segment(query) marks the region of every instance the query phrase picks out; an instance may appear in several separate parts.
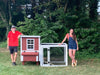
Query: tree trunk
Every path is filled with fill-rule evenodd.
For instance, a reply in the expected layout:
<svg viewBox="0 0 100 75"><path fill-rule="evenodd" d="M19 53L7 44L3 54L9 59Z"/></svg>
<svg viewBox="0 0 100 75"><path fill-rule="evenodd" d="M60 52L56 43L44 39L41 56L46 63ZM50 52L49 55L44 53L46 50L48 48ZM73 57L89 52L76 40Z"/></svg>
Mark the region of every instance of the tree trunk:
<svg viewBox="0 0 100 75"><path fill-rule="evenodd" d="M10 7L11 0L9 0L8 6L9 8L8 7L9 11L9 24L11 24L12 17L11 12L11 5Z"/></svg>
<svg viewBox="0 0 100 75"><path fill-rule="evenodd" d="M7 22L6 21L3 17L0 11L0 16L3 22Z"/></svg>
<svg viewBox="0 0 100 75"><path fill-rule="evenodd" d="M67 11L67 0L64 8L64 12L66 13Z"/></svg>
<svg viewBox="0 0 100 75"><path fill-rule="evenodd" d="M6 38L7 36L7 35L10 29L9 28L9 23L11 18L9 17L11 17L10 13L11 15L10 8L10 0L8 0L7 3L6 8L7 6L6 13L6 17L7 23L6 30L7 28L6 33Z"/></svg>
<svg viewBox="0 0 100 75"><path fill-rule="evenodd" d="M91 20L97 20L97 8L98 0L91 0L89 6L90 11L89 12L89 16Z"/></svg>

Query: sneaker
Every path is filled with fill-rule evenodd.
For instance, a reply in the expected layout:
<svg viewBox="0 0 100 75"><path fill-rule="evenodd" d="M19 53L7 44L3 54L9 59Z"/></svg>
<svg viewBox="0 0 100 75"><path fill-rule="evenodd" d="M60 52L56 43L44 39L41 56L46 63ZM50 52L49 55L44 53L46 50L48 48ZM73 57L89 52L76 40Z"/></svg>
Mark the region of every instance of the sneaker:
<svg viewBox="0 0 100 75"><path fill-rule="evenodd" d="M16 62L13 62L12 64L13 66L17 65Z"/></svg>
<svg viewBox="0 0 100 75"><path fill-rule="evenodd" d="M76 66L75 65L75 63L72 63L72 67Z"/></svg>
<svg viewBox="0 0 100 75"><path fill-rule="evenodd" d="M15 66L14 62L12 62L12 65Z"/></svg>
<svg viewBox="0 0 100 75"><path fill-rule="evenodd" d="M16 65L17 65L15 61L14 63Z"/></svg>
<svg viewBox="0 0 100 75"><path fill-rule="evenodd" d="M77 61L76 59L75 66L77 66Z"/></svg>

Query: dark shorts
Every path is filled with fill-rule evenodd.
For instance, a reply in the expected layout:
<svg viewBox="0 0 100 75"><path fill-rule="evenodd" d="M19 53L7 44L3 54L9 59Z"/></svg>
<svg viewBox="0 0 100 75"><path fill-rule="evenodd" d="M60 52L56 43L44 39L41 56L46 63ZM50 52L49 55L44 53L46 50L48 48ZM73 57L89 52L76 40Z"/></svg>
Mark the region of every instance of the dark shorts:
<svg viewBox="0 0 100 75"><path fill-rule="evenodd" d="M17 46L9 46L10 54L14 54L13 53L18 51L17 48Z"/></svg>

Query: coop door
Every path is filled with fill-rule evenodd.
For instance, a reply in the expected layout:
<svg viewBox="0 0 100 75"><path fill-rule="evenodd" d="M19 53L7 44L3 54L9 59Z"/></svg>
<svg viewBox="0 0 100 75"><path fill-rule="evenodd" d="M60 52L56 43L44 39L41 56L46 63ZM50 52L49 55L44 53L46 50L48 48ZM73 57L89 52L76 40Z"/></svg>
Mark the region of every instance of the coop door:
<svg viewBox="0 0 100 75"><path fill-rule="evenodd" d="M64 47L51 47L50 50L50 63L56 65L64 65L65 64L64 59Z"/></svg>
<svg viewBox="0 0 100 75"><path fill-rule="evenodd" d="M50 49L44 48L43 51L44 57L43 55L44 59L44 64L57 65L65 65L65 63L64 56L65 58L64 54L65 56L64 51L64 47L50 47Z"/></svg>

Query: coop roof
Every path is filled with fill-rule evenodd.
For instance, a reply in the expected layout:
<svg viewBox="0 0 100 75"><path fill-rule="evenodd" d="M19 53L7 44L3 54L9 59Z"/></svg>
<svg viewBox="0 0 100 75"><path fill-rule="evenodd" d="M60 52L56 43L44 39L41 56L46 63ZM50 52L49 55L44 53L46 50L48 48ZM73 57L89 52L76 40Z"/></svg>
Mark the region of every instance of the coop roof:
<svg viewBox="0 0 100 75"><path fill-rule="evenodd" d="M40 38L40 36L32 35L21 35L21 37L36 37Z"/></svg>

